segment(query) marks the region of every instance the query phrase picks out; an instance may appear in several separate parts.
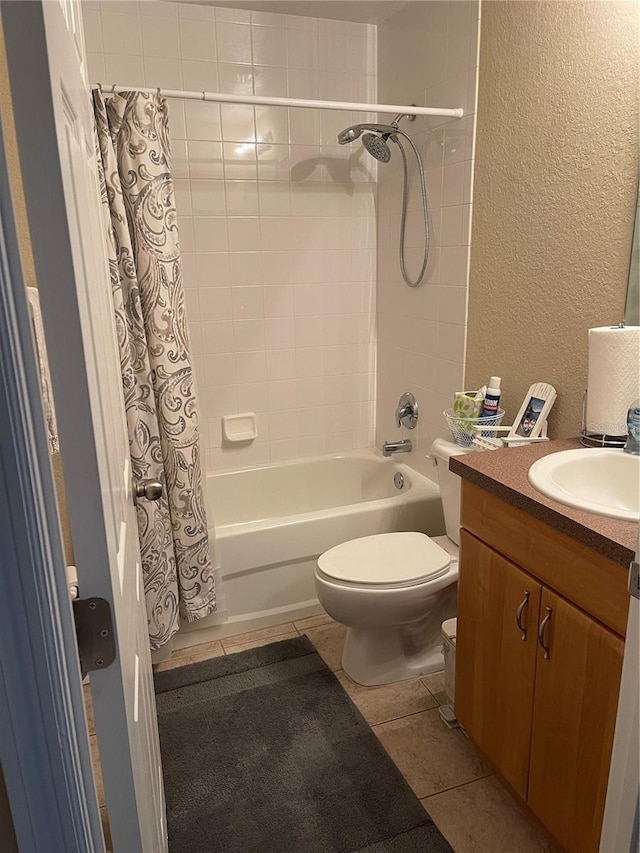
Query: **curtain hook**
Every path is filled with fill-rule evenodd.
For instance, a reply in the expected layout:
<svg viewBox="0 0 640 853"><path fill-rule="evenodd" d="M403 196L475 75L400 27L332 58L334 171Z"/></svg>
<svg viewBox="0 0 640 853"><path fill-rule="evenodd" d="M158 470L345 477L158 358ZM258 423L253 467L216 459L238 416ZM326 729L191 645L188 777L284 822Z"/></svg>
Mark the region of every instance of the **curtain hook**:
<svg viewBox="0 0 640 853"><path fill-rule="evenodd" d="M99 82L97 86L98 90L101 96L103 93L103 88L102 83Z"/></svg>
<svg viewBox="0 0 640 853"><path fill-rule="evenodd" d="M112 87L111 88L111 92L112 96L114 93L115 95L116 83L113 83Z"/></svg>
<svg viewBox="0 0 640 853"><path fill-rule="evenodd" d="M161 96L161 89L158 85L156 92L156 95L159 100Z"/></svg>
<svg viewBox="0 0 640 853"><path fill-rule="evenodd" d="M206 101L206 92L204 91L202 91L202 100L205 101Z"/></svg>

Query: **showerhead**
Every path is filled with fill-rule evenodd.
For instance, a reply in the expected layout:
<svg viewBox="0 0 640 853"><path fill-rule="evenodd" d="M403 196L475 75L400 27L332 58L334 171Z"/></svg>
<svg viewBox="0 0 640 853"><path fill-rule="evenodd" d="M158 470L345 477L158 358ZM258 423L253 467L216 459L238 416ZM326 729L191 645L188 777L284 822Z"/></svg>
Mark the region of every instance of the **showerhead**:
<svg viewBox="0 0 640 853"><path fill-rule="evenodd" d="M386 141L387 136L379 136L373 133L365 133L362 137L362 142L367 151L379 162L386 163L390 161L391 157L391 152Z"/></svg>
<svg viewBox="0 0 640 853"><path fill-rule="evenodd" d="M363 131L371 131L363 136L363 143L365 147L375 158L381 162L389 162L391 154L385 140L398 132L398 128L394 125L372 124L362 124L349 127L341 131L338 135L337 140L340 145L348 144L356 140L362 135ZM383 149L387 151L383 155Z"/></svg>

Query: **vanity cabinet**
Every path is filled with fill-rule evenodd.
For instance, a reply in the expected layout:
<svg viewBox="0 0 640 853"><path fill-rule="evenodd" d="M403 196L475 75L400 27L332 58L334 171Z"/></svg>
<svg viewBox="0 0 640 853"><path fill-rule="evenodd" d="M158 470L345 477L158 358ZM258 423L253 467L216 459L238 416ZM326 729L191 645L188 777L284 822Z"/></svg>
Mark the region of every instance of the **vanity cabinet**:
<svg viewBox="0 0 640 853"><path fill-rule="evenodd" d="M457 640L455 714L479 749L565 850L585 853L598 850L613 738L624 647L623 637L627 605L625 569L466 481L463 486Z"/></svg>

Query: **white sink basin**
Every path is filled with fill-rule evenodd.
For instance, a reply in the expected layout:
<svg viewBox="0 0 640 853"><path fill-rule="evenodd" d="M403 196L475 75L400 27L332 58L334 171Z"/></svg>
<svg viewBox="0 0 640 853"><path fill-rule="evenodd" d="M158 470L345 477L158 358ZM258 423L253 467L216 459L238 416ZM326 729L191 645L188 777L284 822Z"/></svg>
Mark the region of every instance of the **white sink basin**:
<svg viewBox="0 0 640 853"><path fill-rule="evenodd" d="M538 460L529 467L528 479L532 486L544 495L570 507L613 518L636 522L640 520L640 456L634 456L617 449L591 448L583 448L556 452Z"/></svg>

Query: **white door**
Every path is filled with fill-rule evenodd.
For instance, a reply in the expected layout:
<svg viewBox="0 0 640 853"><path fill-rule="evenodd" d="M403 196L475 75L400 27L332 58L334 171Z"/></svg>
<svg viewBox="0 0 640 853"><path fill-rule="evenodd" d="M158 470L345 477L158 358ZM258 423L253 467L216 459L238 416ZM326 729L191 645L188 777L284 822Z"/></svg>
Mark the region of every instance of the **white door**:
<svg viewBox="0 0 640 853"><path fill-rule="evenodd" d="M118 653L111 667L91 673L91 688L107 805L115 851L161 853L167 849L164 796L155 704L122 392L95 166L93 126L87 82L79 4L73 0L46 0L39 2L3 4L3 20L26 200L52 376L81 598L99 596L111 603Z"/></svg>

